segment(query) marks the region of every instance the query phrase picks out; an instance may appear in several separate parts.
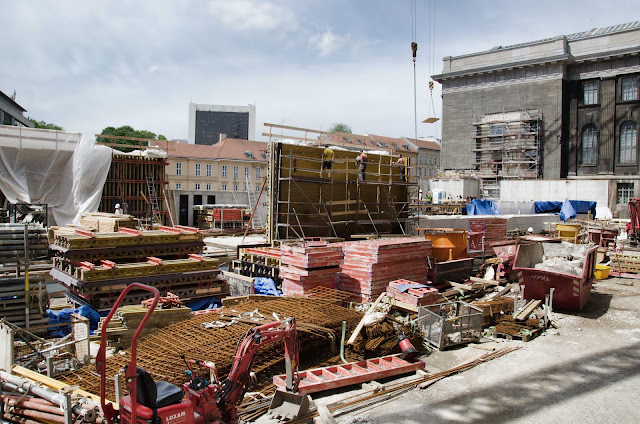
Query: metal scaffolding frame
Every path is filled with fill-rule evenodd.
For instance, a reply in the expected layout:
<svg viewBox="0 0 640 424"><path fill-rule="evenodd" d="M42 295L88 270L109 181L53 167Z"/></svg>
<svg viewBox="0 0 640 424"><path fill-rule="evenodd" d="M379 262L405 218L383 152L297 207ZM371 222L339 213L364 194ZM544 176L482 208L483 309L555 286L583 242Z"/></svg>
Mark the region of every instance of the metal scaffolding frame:
<svg viewBox="0 0 640 424"><path fill-rule="evenodd" d="M359 179L355 157L359 151L335 149L332 172L322 179L319 175L322 163L322 148L317 146L304 146L281 142L274 139L303 139L281 135L274 135L270 132L268 159L269 165L269 200L267 242L287 239L311 237L331 237L348 239L357 234L405 234L405 224L409 219L409 192L417 186L416 177L409 175L406 182L401 181L399 168L395 163L398 156L370 154L365 181ZM324 144L323 139L306 139L317 144Z"/></svg>
<svg viewBox="0 0 640 424"><path fill-rule="evenodd" d="M474 165L481 184L481 190L483 198L490 199L499 199L499 180L504 179L534 179L539 177L541 172L540 159L542 124L542 114L539 109L532 110L522 109L516 111L486 114L477 122L474 116L472 139L474 143L472 150L475 155Z"/></svg>

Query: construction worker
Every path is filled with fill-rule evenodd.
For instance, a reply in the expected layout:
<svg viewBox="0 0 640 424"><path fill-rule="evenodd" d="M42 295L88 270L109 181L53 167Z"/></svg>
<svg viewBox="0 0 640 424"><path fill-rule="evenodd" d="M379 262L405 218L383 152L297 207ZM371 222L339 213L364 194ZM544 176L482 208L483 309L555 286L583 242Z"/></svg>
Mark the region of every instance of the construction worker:
<svg viewBox="0 0 640 424"><path fill-rule="evenodd" d="M359 172L358 176L360 181L364 181L365 179L365 173L368 160L367 154L365 153L363 149L361 149L360 154L356 159L356 164L357 164L359 168Z"/></svg>
<svg viewBox="0 0 640 424"><path fill-rule="evenodd" d="M397 165L399 166L399 170L401 179L401 182L406 182L406 178L405 169L406 171L405 164L405 160L402 155L401 153L397 161Z"/></svg>
<svg viewBox="0 0 640 424"><path fill-rule="evenodd" d="M320 174L320 178L324 177L323 176L323 171L324 169L328 169L328 176L330 176L332 172L332 165L334 153L332 149L328 146L330 145L325 145L322 156L322 164Z"/></svg>
<svg viewBox="0 0 640 424"><path fill-rule="evenodd" d="M116 214L120 215L123 214L123 212L121 208L121 206L118 202L115 206L115 214Z"/></svg>

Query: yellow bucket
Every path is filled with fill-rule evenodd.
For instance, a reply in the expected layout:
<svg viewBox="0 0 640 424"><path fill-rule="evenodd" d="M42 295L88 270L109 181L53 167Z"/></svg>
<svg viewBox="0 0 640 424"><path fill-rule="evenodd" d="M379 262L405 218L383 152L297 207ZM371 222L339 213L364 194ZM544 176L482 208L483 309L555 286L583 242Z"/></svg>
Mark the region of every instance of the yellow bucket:
<svg viewBox="0 0 640 424"><path fill-rule="evenodd" d="M611 267L609 266L604 265L596 264L596 268L594 272L594 275L596 279L600 280L607 279L609 276L610 271Z"/></svg>

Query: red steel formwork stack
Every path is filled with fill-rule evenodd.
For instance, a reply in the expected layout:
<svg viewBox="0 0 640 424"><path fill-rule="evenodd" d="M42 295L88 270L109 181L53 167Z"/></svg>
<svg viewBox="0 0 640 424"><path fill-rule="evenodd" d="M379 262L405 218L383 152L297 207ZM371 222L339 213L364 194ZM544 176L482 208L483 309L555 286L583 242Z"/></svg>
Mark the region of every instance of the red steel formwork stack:
<svg viewBox="0 0 640 424"><path fill-rule="evenodd" d="M323 287L335 289L337 285L337 277L342 256L342 244L331 244L321 241L313 241L292 245L283 245L281 249L282 254L281 259L282 265L280 269L280 276L283 280L282 287L285 296L306 294L311 289L318 287Z"/></svg>
<svg viewBox="0 0 640 424"><path fill-rule="evenodd" d="M426 277L428 259L431 255L431 241L423 238L391 238L344 243L344 258L339 280L339 289L353 294L352 301L365 302L377 297L386 290L389 282L400 279L404 279L423 284L427 282Z"/></svg>
<svg viewBox="0 0 640 424"><path fill-rule="evenodd" d="M507 222L506 218L498 217L484 217L480 218L473 218L469 220L470 228L470 232L482 232L484 235L484 256L493 256L494 252L491 244L496 241L505 239L507 235Z"/></svg>

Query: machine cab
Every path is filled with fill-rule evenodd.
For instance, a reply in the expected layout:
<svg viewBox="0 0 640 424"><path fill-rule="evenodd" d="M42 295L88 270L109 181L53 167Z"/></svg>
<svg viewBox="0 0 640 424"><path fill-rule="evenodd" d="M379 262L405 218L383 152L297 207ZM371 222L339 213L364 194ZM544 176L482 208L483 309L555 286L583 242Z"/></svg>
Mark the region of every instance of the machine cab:
<svg viewBox="0 0 640 424"><path fill-rule="evenodd" d="M183 394L183 389L164 381L154 382L153 378L142 368L137 368L136 382L137 402L137 407L136 411L137 419L137 424L157 423L158 418L162 424L178 424L185 423L190 424L195 422L193 407L187 402L182 402ZM120 411L121 417L120 423L131 423L131 397L128 395L121 399Z"/></svg>

